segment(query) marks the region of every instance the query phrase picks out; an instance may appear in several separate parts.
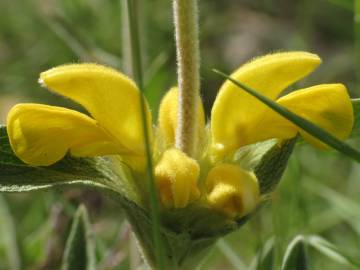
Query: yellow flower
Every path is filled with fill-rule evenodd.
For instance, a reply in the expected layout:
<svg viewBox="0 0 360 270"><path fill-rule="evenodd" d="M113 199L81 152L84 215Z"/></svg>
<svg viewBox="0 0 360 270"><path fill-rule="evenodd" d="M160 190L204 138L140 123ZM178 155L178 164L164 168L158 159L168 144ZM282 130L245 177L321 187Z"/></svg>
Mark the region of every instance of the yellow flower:
<svg viewBox="0 0 360 270"><path fill-rule="evenodd" d="M254 98L227 81L221 87L212 109L210 123L206 128L204 113L200 98L197 121L198 126L195 138L197 147L195 157L190 157L174 147L178 117L178 91L175 87L167 93L161 103L157 130L152 128L151 113L146 103L146 112L150 141L154 156L156 181L160 200L165 208L184 208L192 202L199 202L206 207L219 211L230 217L243 216L253 211L260 200L259 188L255 174L247 171L231 161L233 154L243 146L273 138L281 140L293 138L299 133L311 144L322 147L322 143L313 138ZM140 92L132 80L113 69L93 64L72 64L54 68L40 74L40 83L54 92L67 97L83 106L90 116L66 108L36 104L19 104L13 107L8 115L7 126L11 145L16 155L26 163L35 166L48 166L62 159L68 152L72 155L78 157L117 155L139 175L145 170L145 150L143 129L140 108ZM322 62L317 55L304 52L290 52L273 54L258 58L239 68L231 76L326 130L340 139L346 139L350 133L353 125L353 115L352 106L346 88L341 84L325 84L295 91L285 96L279 97L282 91L314 70Z"/></svg>

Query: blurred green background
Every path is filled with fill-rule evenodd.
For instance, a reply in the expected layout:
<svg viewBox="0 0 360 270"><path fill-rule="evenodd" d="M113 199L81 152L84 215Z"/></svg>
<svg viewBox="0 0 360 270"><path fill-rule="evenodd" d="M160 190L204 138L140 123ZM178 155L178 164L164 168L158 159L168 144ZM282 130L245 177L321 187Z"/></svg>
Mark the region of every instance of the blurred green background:
<svg viewBox="0 0 360 270"><path fill-rule="evenodd" d="M292 50L305 50L320 54L324 64L310 76L295 86L300 87L321 83L342 82L347 86L353 98L360 94L359 74L360 60L360 28L356 24L356 17L355 3L350 0L228 0L224 1L200 1L200 11L202 95L208 117L213 102L222 79L210 70L216 68L230 72L253 57L275 51ZM37 79L40 72L61 64L79 62L95 62L109 65L128 73L128 48L124 33L126 29L122 0L0 0L0 123L5 123L7 110L19 102L35 102L81 109L64 98L52 94L38 86ZM296 148L279 188L273 195L273 203L263 207L247 225L220 241L204 262L201 269L247 269L259 254L266 254L266 247L274 243L274 253L265 264L279 263L287 246L293 237L299 234L316 234L325 238L351 257L360 258L360 166L333 151L321 152L301 143ZM59 191L0 195L0 270L31 269L57 269L72 216L78 204L82 202L87 205L97 240L97 255L100 269L138 269L141 265L141 260L128 224L125 220L122 212L115 203L94 192L79 190ZM176 67L171 5L171 1L138 0L142 28L141 35L147 96L155 116L160 99L164 92L176 83ZM312 248L308 248L310 269L351 269L334 261Z"/></svg>

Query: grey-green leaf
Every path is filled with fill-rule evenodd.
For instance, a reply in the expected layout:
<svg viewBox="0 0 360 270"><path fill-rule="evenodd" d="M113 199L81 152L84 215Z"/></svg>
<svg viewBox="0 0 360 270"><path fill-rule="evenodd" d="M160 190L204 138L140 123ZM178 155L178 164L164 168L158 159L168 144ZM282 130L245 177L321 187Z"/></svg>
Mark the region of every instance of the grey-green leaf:
<svg viewBox="0 0 360 270"><path fill-rule="evenodd" d="M285 141L280 145L276 143L272 148L263 155L261 161L257 165L254 170L259 182L261 194L265 194L270 192L274 190L278 184L286 168L287 164L296 142L296 138L294 139Z"/></svg>
<svg viewBox="0 0 360 270"><path fill-rule="evenodd" d="M117 162L113 162L110 158L76 158L67 156L59 162L53 165L46 167L33 167L26 164L19 160L13 152L9 143L7 132L5 126L0 126L0 192L22 192L49 188L58 186L75 185L83 185L88 186L113 193L116 196L124 197L125 196L135 202L140 204L140 197L131 175L126 166L123 166Z"/></svg>
<svg viewBox="0 0 360 270"><path fill-rule="evenodd" d="M95 188L112 196L115 200L119 202L126 212L129 220L133 224L133 228L141 242L149 247L151 251L152 243L151 234L150 234L152 223L148 214L142 206L142 201L130 173L126 168L108 158L75 158L67 156L59 162L51 166L45 167L32 167L25 164L15 156L10 146L5 126L0 126L0 192L23 192L57 187L72 186L85 186Z"/></svg>
<svg viewBox="0 0 360 270"><path fill-rule="evenodd" d="M280 143L278 140L274 139L245 146L239 149L235 154L234 160L244 169L251 171L254 171L258 179L261 194L266 194L274 190L279 182L283 174L295 145L297 138L284 141Z"/></svg>
<svg viewBox="0 0 360 270"><path fill-rule="evenodd" d="M95 249L94 245L93 236L91 232L89 220L87 211L84 206L80 206L75 214L69 236L67 240L65 249L64 254L62 266L62 270L95 270L96 268Z"/></svg>
<svg viewBox="0 0 360 270"><path fill-rule="evenodd" d="M104 177L100 171L96 169L96 161L93 159L78 159L66 157L61 161L54 165L46 167L33 167L26 164L16 157L11 148L5 126L1 126L0 129L0 191L11 192L18 192L27 191L44 188L54 185L63 184L69 182L85 180L102 183Z"/></svg>

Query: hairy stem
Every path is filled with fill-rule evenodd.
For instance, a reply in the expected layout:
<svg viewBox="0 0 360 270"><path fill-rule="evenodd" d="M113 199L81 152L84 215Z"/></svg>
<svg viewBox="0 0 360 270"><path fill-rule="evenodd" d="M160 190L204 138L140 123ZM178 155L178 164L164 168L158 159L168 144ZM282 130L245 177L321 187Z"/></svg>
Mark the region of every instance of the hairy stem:
<svg viewBox="0 0 360 270"><path fill-rule="evenodd" d="M199 67L200 65L199 49L198 12L197 0L174 0L173 5L175 27L176 47L177 52L178 72L179 100L178 120L175 146L190 156L194 156L195 141L197 129L197 116L198 100L200 85Z"/></svg>

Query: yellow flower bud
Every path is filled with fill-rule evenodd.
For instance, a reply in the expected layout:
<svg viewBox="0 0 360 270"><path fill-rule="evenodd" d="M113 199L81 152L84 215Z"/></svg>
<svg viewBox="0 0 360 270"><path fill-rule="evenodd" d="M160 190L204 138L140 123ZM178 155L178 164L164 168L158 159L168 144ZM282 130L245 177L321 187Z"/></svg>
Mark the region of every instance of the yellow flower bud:
<svg viewBox="0 0 360 270"><path fill-rule="evenodd" d="M248 214L255 209L259 201L259 188L256 176L251 172L243 170L236 165L226 164L221 164L211 169L206 179L207 191L207 200L210 205L217 210L231 217L242 216Z"/></svg>
<svg viewBox="0 0 360 270"><path fill-rule="evenodd" d="M155 168L155 175L158 192L161 202L167 207L181 208L185 207L200 196L200 193L197 186L197 182L200 172L200 168L196 160L189 157L180 150L173 148L164 152L159 162Z"/></svg>

